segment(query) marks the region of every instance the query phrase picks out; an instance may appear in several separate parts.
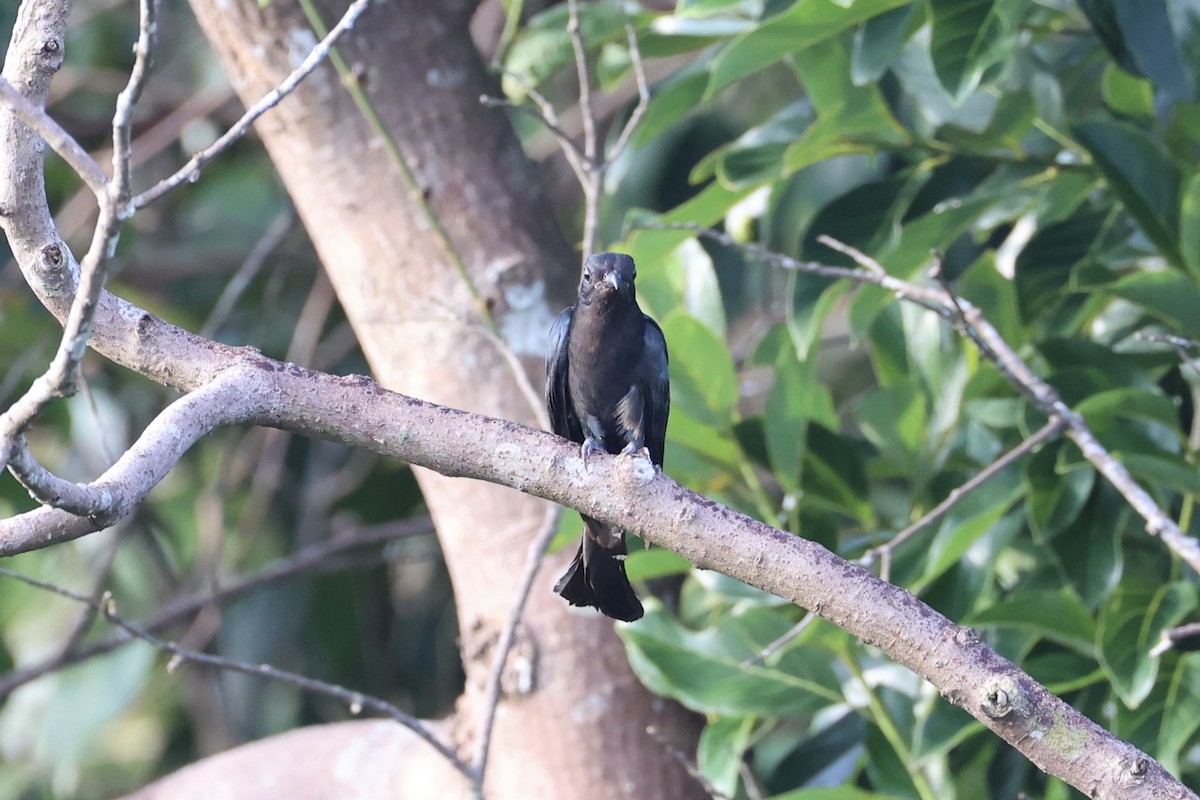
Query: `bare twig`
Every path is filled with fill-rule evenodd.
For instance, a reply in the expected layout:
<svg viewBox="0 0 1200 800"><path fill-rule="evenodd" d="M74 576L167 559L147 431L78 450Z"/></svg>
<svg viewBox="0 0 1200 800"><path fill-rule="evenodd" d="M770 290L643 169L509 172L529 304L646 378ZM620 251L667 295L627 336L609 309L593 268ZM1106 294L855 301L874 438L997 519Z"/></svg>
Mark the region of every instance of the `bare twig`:
<svg viewBox="0 0 1200 800"><path fill-rule="evenodd" d="M105 193L109 178L100 166L82 146L41 108L37 106L21 94L4 78L0 76L0 99L23 122L38 133L64 160L80 177L98 199Z"/></svg>
<svg viewBox="0 0 1200 800"><path fill-rule="evenodd" d="M547 508L545 519L541 528L530 544L522 579L502 633L496 646L485 692L483 721L477 742L477 750L473 764L476 796L482 798L483 787L487 766L496 712L501 698L504 673L509 655L517 637L517 633L533 583L543 562L546 551L556 532L560 509L557 505Z"/></svg>
<svg viewBox="0 0 1200 800"><path fill-rule="evenodd" d="M803 615L800 620L787 631L763 648L754 657L743 662L742 667L761 665L771 656L796 638L817 619L817 615L810 612Z"/></svg>
<svg viewBox="0 0 1200 800"><path fill-rule="evenodd" d="M312 73L329 54L337 40L350 30L370 5L373 0L356 0L347 9L338 23L309 53L301 64L278 86L249 108L237 122L211 145L193 156L186 164L175 173L132 199L133 209L141 209L181 185L198 180L202 169L214 158L247 133L255 121L293 91L308 75Z"/></svg>
<svg viewBox="0 0 1200 800"><path fill-rule="evenodd" d="M106 592L99 601L77 592L0 567L0 574L91 607L97 613L128 634L173 655L166 669L172 673L183 663L190 662L220 669L282 682L308 692L329 696L344 702L352 714L357 715L366 709L390 718L410 729L419 737L431 746L465 776L471 777L471 769L451 747L432 734L420 721L384 700L355 691L342 686L310 678L266 664L257 664L199 652L161 638L117 613L113 596Z"/></svg>
<svg viewBox="0 0 1200 800"><path fill-rule="evenodd" d="M108 265L114 255L122 223L129 215L129 134L134 107L147 79L157 28L157 0L141 0L139 36L137 41L135 63L127 86L119 95L113 121L113 180L105 183L103 192L98 195L100 213L88 252L78 267L81 277L64 329L62 340L50 367L16 403L0 416L0 468L8 464L20 436L49 403L56 398L75 393L80 368L91 333L92 322L106 278ZM73 267L70 254L60 247L57 256Z"/></svg>
<svg viewBox="0 0 1200 800"><path fill-rule="evenodd" d="M655 726L648 726L646 731L663 749L666 754L682 766L689 775L698 782L703 789L714 800L734 800L729 795L716 788L701 771L691 757L672 744Z"/></svg>
<svg viewBox="0 0 1200 800"><path fill-rule="evenodd" d="M942 317L976 345L980 351L1016 389L1032 401L1037 408L1051 418L1061 420L1066 432L1088 461L1112 484L1143 519L1147 533L1160 537L1168 548L1196 570L1200 572L1200 542L1184 533L1118 461L1098 441L1081 416L1070 408L1050 385L1036 375L973 304L944 290L917 285L889 275L878 262L854 248L827 236L818 236L818 241L851 257L861 268L853 269L799 261L759 246L742 243L724 233L694 225L664 224L644 224L646 228L688 231L760 257L783 268L875 285L895 293L898 298L919 304Z"/></svg>
<svg viewBox="0 0 1200 800"><path fill-rule="evenodd" d="M636 33L628 18L624 18L623 22L630 54L631 66L634 73L638 94L638 100L616 141L610 149L605 159L606 165L616 161L626 148L631 140L632 136L648 107L650 99L650 94L643 62L638 44Z"/></svg>
<svg viewBox="0 0 1200 800"><path fill-rule="evenodd" d="M283 240L294 224L295 214L291 206L287 206L273 218L240 267L226 285L200 331L200 335L207 338L214 338L232 311L239 298L265 264L268 257Z"/></svg>
<svg viewBox="0 0 1200 800"><path fill-rule="evenodd" d="M225 582L217 590L187 594L166 602L148 619L141 624L147 630L154 632L177 624L207 607L224 605L266 586L303 575L316 575L360 565L349 555L354 552L416 535L433 534L432 522L427 516L342 532L325 541L304 548L274 562L255 573ZM128 633L119 633L109 639L62 651L40 662L9 673L0 678L0 702L17 688L63 667L111 652L134 640Z"/></svg>
<svg viewBox="0 0 1200 800"><path fill-rule="evenodd" d="M1195 650L1200 642L1200 623L1192 623L1185 625L1165 630L1161 632L1159 640L1147 654L1151 657L1158 657L1173 649L1184 645L1179 649L1188 650Z"/></svg>
<svg viewBox="0 0 1200 800"><path fill-rule="evenodd" d="M869 567L880 559L880 575L885 580L889 580L891 559L895 550L921 531L941 519L959 502L976 489L1046 441L1055 437L1065 429L1066 425L1061 419L1053 418L1036 432L950 492L944 500L919 519L898 533L887 543L867 550L859 560L862 565Z"/></svg>
<svg viewBox="0 0 1200 800"><path fill-rule="evenodd" d="M130 197L132 180L131 173L131 135L134 109L144 89L152 63L157 34L158 0L140 0L139 35L135 48L135 61L125 89L118 94L113 120L113 184L110 188L114 193L121 215L129 213L124 207Z"/></svg>
<svg viewBox="0 0 1200 800"><path fill-rule="evenodd" d="M591 78L580 20L578 0L568 0L568 17L567 30L572 46L579 92L579 105L583 135L582 146L576 144L568 132L563 128L551 103L522 77L507 71L503 72L521 85L523 91L537 105L537 110L499 98L484 96L479 100L490 107L510 107L534 117L545 127L557 142L580 186L584 197L584 219L581 240L582 255L584 259L596 251L600 201L603 194L604 177L608 169L627 147L637 126L648 107L650 95L645 69L634 27L627 18L623 20L639 100L607 155L601 152L591 86Z"/></svg>

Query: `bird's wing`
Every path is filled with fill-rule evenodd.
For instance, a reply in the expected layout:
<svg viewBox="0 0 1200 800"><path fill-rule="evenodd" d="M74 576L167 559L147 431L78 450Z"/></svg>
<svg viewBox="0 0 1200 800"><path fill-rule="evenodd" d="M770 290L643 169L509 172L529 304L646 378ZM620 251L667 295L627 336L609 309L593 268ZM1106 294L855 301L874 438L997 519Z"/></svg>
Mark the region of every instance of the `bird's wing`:
<svg viewBox="0 0 1200 800"><path fill-rule="evenodd" d="M570 396L568 378L568 345L573 314L573 308L567 308L559 316L551 328L546 359L546 380L545 395L552 431L556 434L572 441L582 442L584 438L582 428L575 416Z"/></svg>
<svg viewBox="0 0 1200 800"><path fill-rule="evenodd" d="M644 417L645 445L649 449L652 461L660 467L663 463L667 423L670 403L670 394L667 347L663 332L654 320L647 316L644 332L645 342L642 362L639 367L638 378L644 401Z"/></svg>

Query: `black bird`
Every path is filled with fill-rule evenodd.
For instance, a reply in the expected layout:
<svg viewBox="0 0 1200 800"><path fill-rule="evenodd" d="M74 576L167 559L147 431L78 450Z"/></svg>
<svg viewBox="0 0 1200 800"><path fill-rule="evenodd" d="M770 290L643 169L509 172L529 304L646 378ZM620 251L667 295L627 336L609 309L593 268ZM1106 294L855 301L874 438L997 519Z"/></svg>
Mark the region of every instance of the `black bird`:
<svg viewBox="0 0 1200 800"><path fill-rule="evenodd" d="M629 255L599 252L586 259L576 305L561 312L551 331L547 362L546 396L553 433L580 444L583 459L599 451L647 457L661 470L669 405L668 359L665 338L659 326L638 307L635 294L635 265ZM613 619L634 621L645 613L626 575L624 563L626 552L625 533L584 515L585 526L580 547L568 571L558 581L554 590L574 606L592 606Z"/></svg>

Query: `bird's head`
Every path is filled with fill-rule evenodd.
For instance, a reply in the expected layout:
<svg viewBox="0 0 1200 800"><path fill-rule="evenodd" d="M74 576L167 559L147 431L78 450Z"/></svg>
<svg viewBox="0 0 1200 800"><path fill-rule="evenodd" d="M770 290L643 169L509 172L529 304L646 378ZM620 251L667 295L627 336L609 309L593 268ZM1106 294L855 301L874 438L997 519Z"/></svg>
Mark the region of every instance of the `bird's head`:
<svg viewBox="0 0 1200 800"><path fill-rule="evenodd" d="M615 298L633 299L634 295L636 271L633 259L628 255L617 253L605 252L591 255L585 260L579 294L580 301L587 305L597 301L605 303Z"/></svg>

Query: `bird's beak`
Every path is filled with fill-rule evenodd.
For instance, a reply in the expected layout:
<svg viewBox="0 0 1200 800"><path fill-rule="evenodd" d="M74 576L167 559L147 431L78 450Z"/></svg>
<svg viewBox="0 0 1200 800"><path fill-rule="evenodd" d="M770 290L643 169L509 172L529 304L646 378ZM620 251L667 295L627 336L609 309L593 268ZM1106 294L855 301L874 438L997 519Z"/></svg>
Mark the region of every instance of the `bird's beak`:
<svg viewBox="0 0 1200 800"><path fill-rule="evenodd" d="M623 284L621 279L618 273L614 271L610 271L605 274L604 280L615 290L619 292L622 288Z"/></svg>

